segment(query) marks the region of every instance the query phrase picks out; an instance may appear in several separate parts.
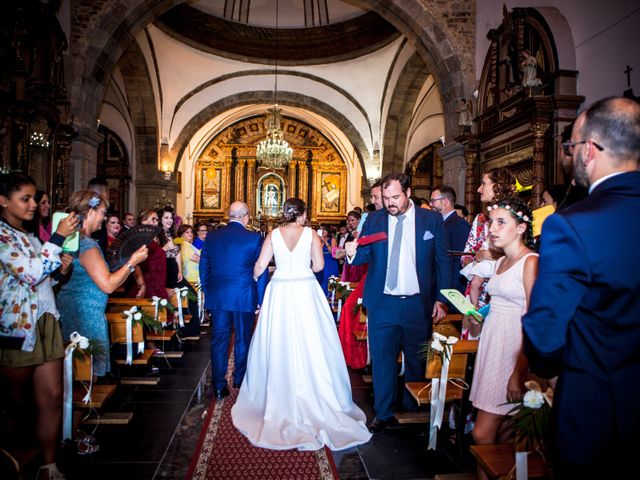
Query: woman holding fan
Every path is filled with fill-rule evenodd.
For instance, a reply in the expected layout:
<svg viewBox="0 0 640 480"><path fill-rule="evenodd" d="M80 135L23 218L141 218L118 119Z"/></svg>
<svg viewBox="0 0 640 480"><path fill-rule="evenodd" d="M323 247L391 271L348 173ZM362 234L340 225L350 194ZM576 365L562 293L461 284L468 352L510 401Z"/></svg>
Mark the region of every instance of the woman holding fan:
<svg viewBox="0 0 640 480"><path fill-rule="evenodd" d="M109 352L108 354L109 339L108 326L105 315L108 296L122 284L134 270L136 266L147 258L148 250L146 246L142 246L132 255L127 263L114 272L110 271L97 242L90 235L101 228L109 202L100 194L87 190L80 190L72 194L69 200L69 209L81 215L83 219L80 231L79 249L73 261L73 269L68 282L63 285L58 296L58 307L60 311L63 337L68 339L72 332L77 331L88 338L101 342L105 349L105 355L94 358L93 372L95 376L103 376L110 371Z"/></svg>

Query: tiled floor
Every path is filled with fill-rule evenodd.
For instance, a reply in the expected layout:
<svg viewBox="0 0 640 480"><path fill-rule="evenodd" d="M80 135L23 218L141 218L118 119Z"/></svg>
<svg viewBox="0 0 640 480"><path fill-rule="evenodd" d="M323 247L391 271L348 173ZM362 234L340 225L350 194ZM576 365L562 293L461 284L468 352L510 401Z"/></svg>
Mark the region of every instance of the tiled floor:
<svg viewBox="0 0 640 480"><path fill-rule="evenodd" d="M209 337L204 337L198 342L185 344L182 348L185 352L184 358L170 361L155 361L160 371L153 374L161 378L156 386L121 386L107 406L106 411L127 411L134 413L133 420L127 425L105 425L97 427L95 434L101 446L101 451L90 458L67 455L64 465L69 479L181 479L185 478L211 399L211 391L209 383ZM427 429L424 425L393 429L374 436L368 444L333 454L341 480L383 479L428 479L439 473L451 473L464 471L459 461L454 461L456 450L445 441L444 446L436 452L427 450ZM350 372L354 399L365 412L370 420L373 416L371 387L362 380L361 372Z"/></svg>

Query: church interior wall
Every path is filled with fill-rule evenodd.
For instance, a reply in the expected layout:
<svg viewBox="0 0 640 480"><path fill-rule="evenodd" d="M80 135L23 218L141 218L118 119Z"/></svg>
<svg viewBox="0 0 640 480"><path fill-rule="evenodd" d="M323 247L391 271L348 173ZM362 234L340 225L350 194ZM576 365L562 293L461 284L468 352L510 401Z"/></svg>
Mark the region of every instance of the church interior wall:
<svg viewBox="0 0 640 480"><path fill-rule="evenodd" d="M443 108L440 95L434 82L433 77L429 75L420 92L412 116L407 138L405 150L405 156L403 164L403 170L409 160L420 150L426 146L438 140L445 135L445 129Z"/></svg>
<svg viewBox="0 0 640 480"><path fill-rule="evenodd" d="M498 27L502 20L502 8L504 3L509 10L515 7L537 7L551 26L556 43L564 45L572 39L575 52L575 68L571 63L571 55L559 50L560 69L578 69L577 94L585 96L582 109L601 98L612 95L621 95L627 88L626 65L640 65L640 50L636 48L611 48L614 46L633 45L637 44L637 33L640 22L640 10L636 1L626 0L589 2L588 7L583 0L552 0L548 1L530 0L478 0L476 43L476 80L479 80L489 44L486 34L490 29ZM547 13L554 7L566 20L570 33L558 29L562 24ZM640 71L631 76L631 87L637 93L640 89Z"/></svg>

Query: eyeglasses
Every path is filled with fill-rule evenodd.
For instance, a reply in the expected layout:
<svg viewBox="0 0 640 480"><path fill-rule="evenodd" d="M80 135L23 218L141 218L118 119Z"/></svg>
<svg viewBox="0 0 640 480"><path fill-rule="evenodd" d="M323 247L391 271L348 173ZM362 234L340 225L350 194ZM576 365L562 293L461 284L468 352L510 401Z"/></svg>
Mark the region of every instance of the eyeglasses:
<svg viewBox="0 0 640 480"><path fill-rule="evenodd" d="M208 233L208 229L200 229L202 230L198 230L198 233Z"/></svg>
<svg viewBox="0 0 640 480"><path fill-rule="evenodd" d="M433 204L438 201L443 200L447 197L438 197L429 200L429 204Z"/></svg>
<svg viewBox="0 0 640 480"><path fill-rule="evenodd" d="M590 140L584 140L576 142L569 141L561 143L563 151L566 156L572 156L573 152L575 146L589 142L593 144L599 151L603 151L604 147Z"/></svg>

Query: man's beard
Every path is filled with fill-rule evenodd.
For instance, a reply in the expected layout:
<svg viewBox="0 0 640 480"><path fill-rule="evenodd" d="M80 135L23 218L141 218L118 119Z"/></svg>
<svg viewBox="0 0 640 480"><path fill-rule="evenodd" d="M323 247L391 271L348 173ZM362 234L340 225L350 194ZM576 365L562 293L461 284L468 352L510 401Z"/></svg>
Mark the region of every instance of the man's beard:
<svg viewBox="0 0 640 480"><path fill-rule="evenodd" d="M586 188L590 186L588 175L584 163L582 154L579 152L577 152L573 164L573 177L577 185Z"/></svg>

